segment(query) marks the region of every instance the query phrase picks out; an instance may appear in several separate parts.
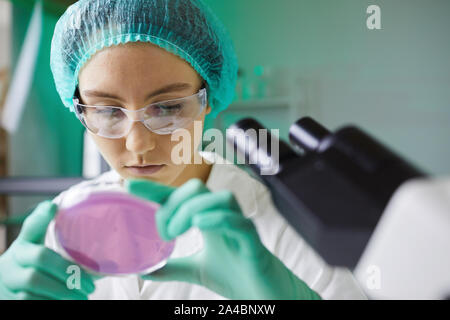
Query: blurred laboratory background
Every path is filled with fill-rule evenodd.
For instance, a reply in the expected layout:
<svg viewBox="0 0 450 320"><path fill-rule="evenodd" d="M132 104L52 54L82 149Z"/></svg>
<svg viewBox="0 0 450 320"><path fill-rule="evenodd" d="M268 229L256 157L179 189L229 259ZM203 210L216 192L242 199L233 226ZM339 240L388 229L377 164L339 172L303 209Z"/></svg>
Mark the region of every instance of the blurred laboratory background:
<svg viewBox="0 0 450 320"><path fill-rule="evenodd" d="M280 138L287 140L289 126L300 117L311 116L329 128L334 129L350 124L359 126L417 166L432 175L448 175L450 171L450 42L448 37L450 4L449 0L342 0L338 1L330 0L205 0L224 23L232 37L240 65L235 102L216 119L207 121L207 128L214 127L224 130L238 119L248 116L254 117L267 127L280 130ZM7 113L3 111L0 133L0 178L93 177L108 169L84 134L84 127L62 104L55 88L49 65L51 40L57 19L74 0L42 0L38 7L33 0L0 0L0 111L12 106L21 111L12 121ZM8 232L3 226L0 233L0 253L13 237L14 226L20 225L21 217L42 200L52 198L52 194L25 193L17 191L13 193L0 195L0 217L8 216ZM369 30L366 21L370 15L365 10L375 3L381 10L381 29ZM8 95L8 90L16 90L20 95Z"/></svg>

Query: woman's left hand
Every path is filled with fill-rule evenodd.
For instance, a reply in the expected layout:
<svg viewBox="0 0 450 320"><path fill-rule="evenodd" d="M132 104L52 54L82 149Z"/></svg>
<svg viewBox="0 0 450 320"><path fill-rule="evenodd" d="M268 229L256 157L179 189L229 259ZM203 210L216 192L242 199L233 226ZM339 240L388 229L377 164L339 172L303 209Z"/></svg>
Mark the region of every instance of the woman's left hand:
<svg viewBox="0 0 450 320"><path fill-rule="evenodd" d="M127 188L130 193L148 200L160 202L161 206L156 215L156 220L159 233L164 240L171 240L184 233L192 227L198 227L204 237L204 247L200 252L188 257L170 259L165 267L148 275L142 276L143 279L158 281L181 281L201 285L229 299L321 299L318 295L299 279L276 257L269 252L261 242L253 222L243 216L242 212L233 194L229 191L210 192L200 179L191 179L179 188L173 188L145 180L132 180L127 182Z"/></svg>

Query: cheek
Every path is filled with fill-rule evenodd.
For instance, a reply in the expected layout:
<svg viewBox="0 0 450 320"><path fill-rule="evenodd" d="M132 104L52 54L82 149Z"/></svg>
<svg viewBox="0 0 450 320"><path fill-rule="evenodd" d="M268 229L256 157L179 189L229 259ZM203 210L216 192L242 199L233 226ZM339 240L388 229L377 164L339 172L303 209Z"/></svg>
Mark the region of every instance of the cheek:
<svg viewBox="0 0 450 320"><path fill-rule="evenodd" d="M199 145L202 141L203 133L203 127L204 123L202 118L200 117L195 121L188 127L187 127L183 129L187 131L189 146L190 150L197 150L197 149ZM171 142L172 149L176 144L182 143L185 134L181 134L181 137L177 137L175 142Z"/></svg>
<svg viewBox="0 0 450 320"><path fill-rule="evenodd" d="M191 135L193 148L196 148L202 141L204 125L205 118L207 110L206 108L197 118L191 125L188 129Z"/></svg>
<svg viewBox="0 0 450 320"><path fill-rule="evenodd" d="M171 158L172 149L180 142L176 140L172 141L172 135L170 134L168 135L161 135L158 140L157 143L157 150L154 150L159 153L158 158L162 159L168 163L172 163Z"/></svg>
<svg viewBox="0 0 450 320"><path fill-rule="evenodd" d="M123 139L118 139L116 140L103 138L95 135L91 135L91 136L97 147L99 151L107 162L113 167L116 168L120 163L121 156L124 152L124 143Z"/></svg>

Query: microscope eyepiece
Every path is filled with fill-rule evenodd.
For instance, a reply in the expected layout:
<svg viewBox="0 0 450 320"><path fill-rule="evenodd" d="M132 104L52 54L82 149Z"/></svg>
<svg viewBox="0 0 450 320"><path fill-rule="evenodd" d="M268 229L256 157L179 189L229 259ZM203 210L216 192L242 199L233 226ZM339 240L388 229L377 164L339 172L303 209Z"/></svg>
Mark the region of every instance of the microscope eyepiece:
<svg viewBox="0 0 450 320"><path fill-rule="evenodd" d="M304 117L295 122L290 128L289 133L289 137L291 144L295 145L299 147L305 151L305 153L312 152L318 149L321 142L324 138L330 134L328 130L310 117Z"/></svg>

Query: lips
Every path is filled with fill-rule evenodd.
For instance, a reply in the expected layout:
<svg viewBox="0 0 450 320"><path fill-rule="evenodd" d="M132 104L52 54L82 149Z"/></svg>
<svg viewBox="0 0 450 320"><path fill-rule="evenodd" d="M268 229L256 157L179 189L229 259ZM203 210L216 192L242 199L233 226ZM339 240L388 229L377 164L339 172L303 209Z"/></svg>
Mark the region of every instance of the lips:
<svg viewBox="0 0 450 320"><path fill-rule="evenodd" d="M166 165L149 165L147 166L127 166L126 169L130 172L135 175L150 175L155 173L161 170Z"/></svg>

